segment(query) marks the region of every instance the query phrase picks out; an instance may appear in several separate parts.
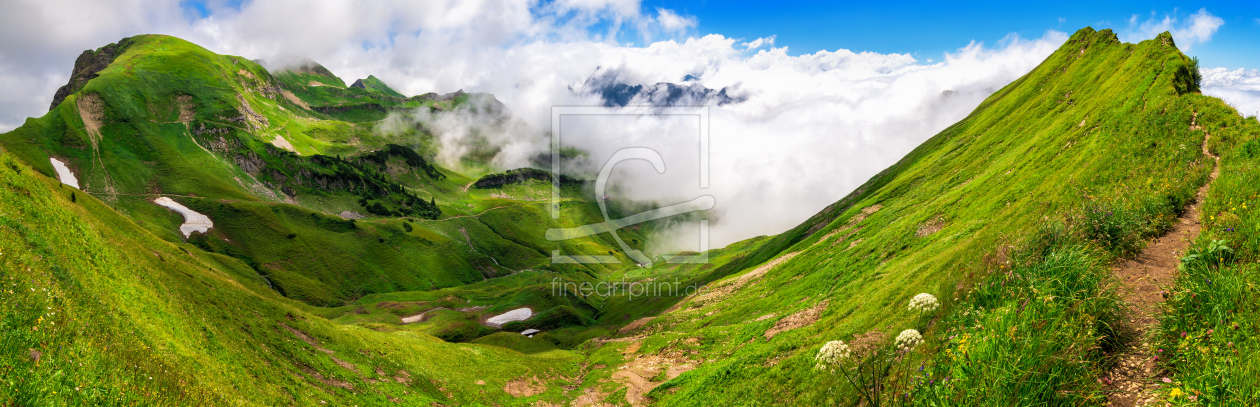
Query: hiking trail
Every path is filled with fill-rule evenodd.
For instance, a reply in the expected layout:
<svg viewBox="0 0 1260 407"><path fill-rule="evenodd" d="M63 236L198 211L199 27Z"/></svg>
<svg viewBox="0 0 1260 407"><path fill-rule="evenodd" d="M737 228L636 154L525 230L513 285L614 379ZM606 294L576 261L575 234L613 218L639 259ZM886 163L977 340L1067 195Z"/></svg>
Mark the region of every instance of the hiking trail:
<svg viewBox="0 0 1260 407"><path fill-rule="evenodd" d="M1158 380L1155 362L1150 351L1150 343L1158 327L1159 308L1165 302L1164 291L1175 283L1181 258L1200 233L1201 225L1199 219L1200 209L1210 185L1220 175L1219 157L1210 153L1208 145L1211 135L1205 132L1202 151L1205 156L1213 158L1213 169L1207 182L1199 188L1193 202L1179 218L1171 231L1155 239L1136 257L1113 266L1112 271L1122 285L1118 291L1123 301L1129 305L1128 324L1137 337L1123 349L1119 351L1118 364L1102 377L1109 382L1108 407L1125 407L1149 405L1156 400L1155 388ZM1197 114L1191 124L1191 130L1202 130L1197 124Z"/></svg>

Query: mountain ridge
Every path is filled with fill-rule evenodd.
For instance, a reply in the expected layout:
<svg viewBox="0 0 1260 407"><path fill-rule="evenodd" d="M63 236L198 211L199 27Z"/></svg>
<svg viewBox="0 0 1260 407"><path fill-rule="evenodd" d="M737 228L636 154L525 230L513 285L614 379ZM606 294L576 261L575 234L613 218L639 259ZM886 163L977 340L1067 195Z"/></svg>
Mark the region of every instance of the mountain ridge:
<svg viewBox="0 0 1260 407"><path fill-rule="evenodd" d="M592 402L638 405L786 404L817 405L856 400L859 392L815 367L818 348L831 340L892 347L891 333L918 328L924 339L882 383L911 392L910 405L1080 404L1101 402L1108 390L1097 376L1125 339L1113 326L1122 314L1099 274L1169 228L1212 171L1197 145L1222 156L1223 177L1209 188L1204 213L1228 213L1220 196L1241 196L1258 170L1252 155L1260 124L1196 90L1192 60L1178 50L1168 33L1137 44L1121 43L1110 30L1077 32L1037 68L991 95L979 107L846 196L789 231L712 250L711 263L559 268L549 263L550 246L537 239L548 226L598 223L605 216L576 189L564 192L562 220L551 221L545 206L550 186L534 174L473 177L434 164L424 143L403 145L370 130L375 105L442 111L461 108L468 94L401 100L364 89L311 85L298 75L281 80L244 58L201 53L170 37L143 36L47 115L0 137L0 286L10 295L0 297L0 401L18 404L488 404L517 405ZM585 295L556 291L557 283L646 284L664 281L703 290L696 296ZM279 175L354 174L392 184L354 196L336 188L283 192ZM327 216L339 208L397 210L409 195L437 204L443 214L434 219L382 215L352 221ZM213 218L215 229L186 240L177 234L179 217L148 201L160 194ZM82 177L84 191L57 184L48 157L66 158ZM524 308L535 316L506 324L508 330L542 329L532 337L484 326L485 319ZM1255 241L1252 230L1211 218L1205 236ZM567 252L614 255L615 243L601 237L559 247ZM905 308L906 301L920 292L936 295L941 307L926 315ZM165 80L159 87L140 87L162 72L184 79L184 70L227 81ZM243 186L250 179L295 201L287 203ZM295 103L286 92L311 107L349 107L333 116ZM214 190L190 184L187 177L218 180ZM124 169L143 165L171 169L131 175ZM626 229L626 242L640 245L646 233ZM149 155L129 143L141 143L169 154ZM107 167L117 193L104 189ZM276 136L291 143L294 151L275 145ZM470 188L485 178L494 188Z"/></svg>

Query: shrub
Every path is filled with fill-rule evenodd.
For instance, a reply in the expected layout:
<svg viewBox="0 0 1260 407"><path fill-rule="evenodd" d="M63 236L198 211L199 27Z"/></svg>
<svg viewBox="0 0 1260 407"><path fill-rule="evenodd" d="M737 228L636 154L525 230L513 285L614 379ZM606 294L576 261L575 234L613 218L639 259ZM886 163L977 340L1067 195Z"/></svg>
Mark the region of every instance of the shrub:
<svg viewBox="0 0 1260 407"><path fill-rule="evenodd" d="M1093 203L1085 208L1081 225L1081 231L1085 239L1092 241L1114 255L1121 257L1135 254L1141 250L1143 244L1138 233L1134 233L1139 227L1140 221L1128 210L1119 205L1100 203Z"/></svg>
<svg viewBox="0 0 1260 407"><path fill-rule="evenodd" d="M1185 256L1180 260L1179 269L1183 272L1192 267L1207 267L1218 268L1233 260L1234 256L1234 250L1227 245L1227 241L1223 240L1212 240L1207 247L1200 249L1193 249Z"/></svg>

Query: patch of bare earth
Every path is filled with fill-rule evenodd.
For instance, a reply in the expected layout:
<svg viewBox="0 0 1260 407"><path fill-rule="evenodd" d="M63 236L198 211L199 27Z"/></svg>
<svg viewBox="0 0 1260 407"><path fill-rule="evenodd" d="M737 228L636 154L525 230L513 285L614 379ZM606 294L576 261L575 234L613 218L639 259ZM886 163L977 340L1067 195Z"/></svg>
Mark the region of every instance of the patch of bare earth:
<svg viewBox="0 0 1260 407"><path fill-rule="evenodd" d="M285 98L291 102L307 110L311 110L311 107L307 104L301 99L291 92L287 90L282 90L282 94Z"/></svg>
<svg viewBox="0 0 1260 407"><path fill-rule="evenodd" d="M117 191L111 176L105 166L100 154L100 143L104 140L100 129L103 125L104 104L98 94L85 94L76 98L76 106L84 124L84 128L92 145L92 162L94 168L99 166L104 181L104 185L101 192L105 193L110 200L116 200ZM87 188L88 179L84 179L83 187Z"/></svg>
<svg viewBox="0 0 1260 407"><path fill-rule="evenodd" d="M795 257L800 252L793 252L781 256L771 260L736 279L729 280L725 283L719 286L714 287L707 293L696 298L692 303L691 307L696 308L716 301L732 293L749 284L758 280L764 275L779 265Z"/></svg>
<svg viewBox="0 0 1260 407"><path fill-rule="evenodd" d="M297 151L291 143L286 139L282 136L276 135L275 139L271 143L276 146L284 149L291 152L297 153ZM299 152L298 155L302 155Z"/></svg>
<svg viewBox="0 0 1260 407"><path fill-rule="evenodd" d="M645 317L636 320L618 330L618 334L623 334L627 333L632 332L641 328L654 319L656 317Z"/></svg>
<svg viewBox="0 0 1260 407"><path fill-rule="evenodd" d="M176 97L176 102L179 112L179 121L187 126L196 118L195 110L195 106L192 101L192 96L188 95L180 95Z"/></svg>
<svg viewBox="0 0 1260 407"><path fill-rule="evenodd" d="M332 354L333 351L320 347L317 341L313 337L302 331L280 322L280 326L311 346L316 350L328 354Z"/></svg>
<svg viewBox="0 0 1260 407"><path fill-rule="evenodd" d="M85 129L89 136L94 148L99 148L98 144L101 138L100 127L102 126L103 112L103 103L98 94L86 94L76 98L76 104L82 120L85 126Z"/></svg>
<svg viewBox="0 0 1260 407"><path fill-rule="evenodd" d="M450 309L443 307L439 307L432 309L428 310L416 315L405 317L400 318L402 324L409 324L426 321L428 318L430 313L439 310Z"/></svg>
<svg viewBox="0 0 1260 407"><path fill-rule="evenodd" d="M864 220L871 215L883 208L883 204L877 204L862 209L861 212L854 216L848 223L849 226L855 225L860 222Z"/></svg>
<svg viewBox="0 0 1260 407"><path fill-rule="evenodd" d="M576 407L613 407L609 404L602 401L609 395L592 388L588 388L571 403L571 406Z"/></svg>
<svg viewBox="0 0 1260 407"><path fill-rule="evenodd" d="M278 324L299 339L311 346L314 350L326 354L337 365L357 375L362 378L363 374L354 364L333 356L334 351L321 347L316 339L304 332L285 323ZM301 363L298 368L308 375L323 384L330 386L338 387L350 390L354 390L353 384L345 381L325 376L310 366ZM399 371L400 375L405 375L408 382L410 375L403 371ZM384 373L377 367L378 376Z"/></svg>
<svg viewBox="0 0 1260 407"><path fill-rule="evenodd" d="M615 382L627 387L626 401L633 406L641 406L648 405L652 400L646 395L661 384L697 367L698 362L690 358L691 354L681 346L671 346L653 354L639 354L640 342L634 342L622 354L629 361L610 377ZM694 346L699 343L697 338L689 338L680 341L679 345L686 344ZM663 380L658 381L653 380L663 376Z"/></svg>
<svg viewBox="0 0 1260 407"><path fill-rule="evenodd" d="M1214 158L1214 168L1207 183L1198 190L1195 200L1183 214L1170 232L1152 241L1140 255L1113 268L1113 272L1122 285L1118 291L1129 308L1128 328L1137 336L1128 347L1120 351L1117 365L1103 377L1110 383L1108 405L1112 407L1145 406L1155 401L1156 373L1153 357L1150 353L1150 342L1158 324L1157 317L1160 305L1164 303L1163 290L1173 285L1177 276L1180 259L1201 230L1199 220L1200 208L1210 184L1219 176L1219 157L1213 156L1207 148L1209 134L1204 136L1203 155ZM1193 122L1191 130L1202 129Z"/></svg>
<svg viewBox="0 0 1260 407"><path fill-rule="evenodd" d="M942 215L938 215L927 221L919 225L916 231L916 237L926 237L940 231L945 225L944 217Z"/></svg>
<svg viewBox="0 0 1260 407"><path fill-rule="evenodd" d="M314 378L315 380L328 386L339 387L348 390L354 390L354 386L350 383L342 380L326 377L314 369L309 366L304 365L300 365L299 368L302 372Z"/></svg>
<svg viewBox="0 0 1260 407"><path fill-rule="evenodd" d="M829 304L829 300L824 300L814 306L803 310L783 318L776 322L776 324L764 333L764 337L768 340L780 333L812 324L818 320L822 313Z"/></svg>
<svg viewBox="0 0 1260 407"><path fill-rule="evenodd" d="M503 390L514 397L528 397L540 394L546 390L545 383L536 376L528 378L519 378L506 383Z"/></svg>

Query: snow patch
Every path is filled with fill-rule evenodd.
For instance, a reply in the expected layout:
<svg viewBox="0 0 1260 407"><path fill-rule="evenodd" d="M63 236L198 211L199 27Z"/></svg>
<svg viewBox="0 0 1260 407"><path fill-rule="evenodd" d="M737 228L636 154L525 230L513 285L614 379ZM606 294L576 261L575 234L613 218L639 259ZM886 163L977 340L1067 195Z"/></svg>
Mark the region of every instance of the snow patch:
<svg viewBox="0 0 1260 407"><path fill-rule="evenodd" d="M154 203L180 213L186 221L180 226L180 230L187 239L193 232L199 232L204 233L213 227L213 222L206 216L190 209L167 197L160 197L154 200Z"/></svg>
<svg viewBox="0 0 1260 407"><path fill-rule="evenodd" d="M76 177L66 164L56 158L50 158L51 163L57 173L59 181L65 184L73 187L77 189L81 189Z"/></svg>
<svg viewBox="0 0 1260 407"><path fill-rule="evenodd" d="M486 320L486 324L492 327L498 328L509 322L522 321L529 319L533 314L531 309L527 308L518 308L490 318Z"/></svg>
<svg viewBox="0 0 1260 407"><path fill-rule="evenodd" d="M536 334L542 331L535 329L528 329L526 330L521 332L521 334L531 338Z"/></svg>

